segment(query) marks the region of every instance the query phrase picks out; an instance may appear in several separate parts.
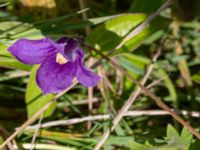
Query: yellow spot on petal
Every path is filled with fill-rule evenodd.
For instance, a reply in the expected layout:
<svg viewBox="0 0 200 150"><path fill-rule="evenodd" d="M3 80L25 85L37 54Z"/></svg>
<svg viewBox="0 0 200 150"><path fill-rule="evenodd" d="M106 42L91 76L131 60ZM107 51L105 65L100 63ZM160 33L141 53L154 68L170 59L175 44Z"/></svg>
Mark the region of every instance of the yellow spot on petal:
<svg viewBox="0 0 200 150"><path fill-rule="evenodd" d="M57 53L56 58L56 62L60 64L64 64L68 62L68 61L61 53Z"/></svg>

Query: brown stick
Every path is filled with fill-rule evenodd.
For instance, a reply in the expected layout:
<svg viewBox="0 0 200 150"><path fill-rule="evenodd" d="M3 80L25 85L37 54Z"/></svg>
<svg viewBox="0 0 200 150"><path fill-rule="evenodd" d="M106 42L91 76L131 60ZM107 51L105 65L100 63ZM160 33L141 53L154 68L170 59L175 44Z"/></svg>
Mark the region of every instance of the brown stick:
<svg viewBox="0 0 200 150"><path fill-rule="evenodd" d="M112 123L113 124L111 128L112 129L107 129L104 133L95 147L94 150L99 150L109 136L110 135L110 131L111 133L116 127L123 117L124 115L128 110L139 95L142 91L142 89L138 86L135 92L133 92L129 98L125 103L116 116L113 120ZM148 68L147 72L143 78L141 82L141 85L144 86L150 75L153 69L155 64L154 64L159 56L161 51L161 48L159 48L157 52L154 56L153 60L153 64L151 64ZM113 60L111 61L115 63Z"/></svg>
<svg viewBox="0 0 200 150"><path fill-rule="evenodd" d="M90 121L103 120L112 119L112 116L109 114L105 114L103 115L97 115L87 116L79 118L74 118L66 120L56 120L47 122L40 125L36 124L36 125L29 126L24 130L31 130L39 128L46 128L58 126L63 126L76 124L85 122ZM129 117L146 116L155 116L170 115L169 113L163 110L130 110L132 111L127 111L124 115L124 117ZM181 115L187 115L195 118L199 118L200 116L200 112L194 111L180 110L176 110L172 109L172 110Z"/></svg>
<svg viewBox="0 0 200 150"><path fill-rule="evenodd" d="M151 97L158 106L166 111L170 113L170 115L186 128L194 135L199 139L200 139L200 134L192 127L186 122L178 115L174 112L166 105L163 103L161 99L152 93L145 87L139 82L135 79L126 71L120 66L113 61L108 57L102 53L90 46L87 47L93 50L98 54L101 56L113 65L113 67L114 67L119 70L126 76L135 84L140 88L142 89L145 95ZM104 137L108 137L109 136L109 132L105 132ZM94 150L97 150L101 147L98 147Z"/></svg>

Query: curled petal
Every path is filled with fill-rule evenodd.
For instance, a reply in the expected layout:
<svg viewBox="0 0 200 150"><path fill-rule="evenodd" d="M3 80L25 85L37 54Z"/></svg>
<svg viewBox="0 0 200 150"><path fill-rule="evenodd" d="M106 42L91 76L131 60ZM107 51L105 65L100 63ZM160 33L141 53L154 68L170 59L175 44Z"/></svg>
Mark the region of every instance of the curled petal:
<svg viewBox="0 0 200 150"><path fill-rule="evenodd" d="M87 87L92 87L96 85L100 79L100 76L99 76L93 72L89 69L85 67L84 66L82 60L82 59L80 56L77 61L77 71L76 76L79 82L83 85Z"/></svg>
<svg viewBox="0 0 200 150"><path fill-rule="evenodd" d="M48 38L43 38L45 39L35 40L21 39L17 41L12 45L8 48L8 51L14 55L17 59L26 64L30 64L30 65L34 64L38 64L43 62L46 58L57 52L56 48L53 45L50 39Z"/></svg>
<svg viewBox="0 0 200 150"><path fill-rule="evenodd" d="M78 42L79 41L74 40L76 39L64 37L62 38L57 41L58 45L64 45L64 47L59 49L59 52L67 59L71 61L75 62L75 61L77 57L77 50L81 49L80 48L80 46Z"/></svg>
<svg viewBox="0 0 200 150"><path fill-rule="evenodd" d="M75 76L77 68L75 63L69 62L65 64L58 64L56 61L56 56L52 56L44 61L41 65L37 72L36 77L36 79L37 83L44 93L44 94L51 93L59 93L59 92L64 90L69 87L72 83L72 81Z"/></svg>

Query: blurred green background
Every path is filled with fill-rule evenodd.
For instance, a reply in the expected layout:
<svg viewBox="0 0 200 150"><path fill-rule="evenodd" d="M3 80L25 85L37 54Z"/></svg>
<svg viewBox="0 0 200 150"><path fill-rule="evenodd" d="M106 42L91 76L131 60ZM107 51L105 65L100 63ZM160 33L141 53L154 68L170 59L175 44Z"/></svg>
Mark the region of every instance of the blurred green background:
<svg viewBox="0 0 200 150"><path fill-rule="evenodd" d="M111 58L125 69L134 77L138 80L141 80L146 71L147 67L152 63L152 58L158 49L162 41L166 40L162 46L161 54L156 62L155 67L148 80L147 85L157 83L148 89L153 93L161 98L170 108L174 109L189 123L198 131L200 130L200 31L199 15L200 13L200 4L198 0L173 0L171 7L161 12L148 26L135 36L126 41L123 46L110 55L108 55L126 36L152 14L166 1L162 0L11 0L0 0L0 144L23 123L30 118L56 95L50 94L44 96L35 81L35 73L38 66L30 66L23 64L15 59L7 50L12 43L20 38L37 39L48 36L56 40L63 36L68 36L80 39L83 43L87 42L103 53ZM109 150L124 150L128 149L133 150L198 150L200 146L199 140L190 133L175 120L171 116L158 114L153 116L148 115L149 110L156 112L161 109L149 98L141 94L133 104L130 111L146 111L146 115L131 116L125 117L123 119L107 141L102 149ZM92 100L93 106L92 110L88 110L88 93L88 89L78 84L71 89L48 108L43 117L42 123L53 121L66 120L76 118L79 120L89 115L102 115L109 114L113 117L127 100L137 87L131 81L108 62L103 60L100 66L94 69L102 78L99 84L92 89ZM40 130L35 141L35 149L70 150L91 150L95 145L104 131L111 126L111 119L102 120L100 119L88 123L87 121L75 124L47 127ZM30 149L35 129L27 129L16 137L13 146L19 149ZM89 50L83 45L86 54L85 63L89 66L101 57L97 54ZM184 110L187 113L180 113ZM33 123L37 124L38 120Z"/></svg>

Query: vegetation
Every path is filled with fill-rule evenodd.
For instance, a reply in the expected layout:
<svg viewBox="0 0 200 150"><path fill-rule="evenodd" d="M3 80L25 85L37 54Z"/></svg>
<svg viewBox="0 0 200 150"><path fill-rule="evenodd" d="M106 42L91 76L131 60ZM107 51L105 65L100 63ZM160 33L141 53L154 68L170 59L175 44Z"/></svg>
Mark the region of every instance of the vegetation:
<svg viewBox="0 0 200 150"><path fill-rule="evenodd" d="M21 0L0 0L0 145L0 149L4 150L23 149L75 150L90 150L94 149L117 150L198 150L200 146L200 111L200 24L199 20L200 12L200 5L198 0L94 0ZM66 36L77 40L85 53L84 64L101 77L97 85L89 88L78 83L76 78L70 87L58 93L44 94L38 85L36 79L36 73L39 65L26 65L8 51L9 47L22 38L36 40L48 37L55 41Z"/></svg>

